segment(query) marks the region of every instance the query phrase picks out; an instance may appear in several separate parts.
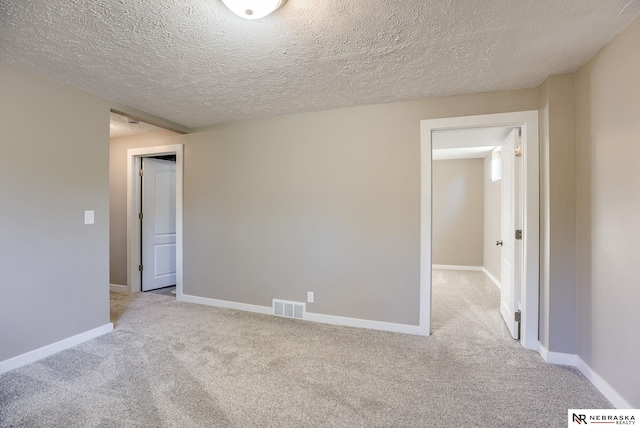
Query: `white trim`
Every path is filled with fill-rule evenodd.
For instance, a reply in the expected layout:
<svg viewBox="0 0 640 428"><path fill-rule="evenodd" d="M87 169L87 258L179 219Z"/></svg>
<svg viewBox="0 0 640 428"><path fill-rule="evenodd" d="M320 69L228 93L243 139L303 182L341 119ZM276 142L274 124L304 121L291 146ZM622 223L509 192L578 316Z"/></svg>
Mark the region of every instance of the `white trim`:
<svg viewBox="0 0 640 428"><path fill-rule="evenodd" d="M479 266L474 266L452 265L448 265L432 264L432 269L450 270L471 271L480 271L484 273L497 287L499 289L501 288L501 284L499 280L488 271L485 267Z"/></svg>
<svg viewBox="0 0 640 428"><path fill-rule="evenodd" d="M492 282L496 285L498 289L501 289L501 282L484 267L482 267L482 270Z"/></svg>
<svg viewBox="0 0 640 428"><path fill-rule="evenodd" d="M570 354L557 352L553 352L549 351L542 343L538 342L538 352L545 361L549 363L559 365L576 366L576 360L577 356L574 354Z"/></svg>
<svg viewBox="0 0 640 428"><path fill-rule="evenodd" d="M400 324L385 322L352 318L321 314L306 312L305 317L306 321L335 325L362 328L417 335L425 335L419 326ZM244 311L269 315L273 315L273 308L271 307L248 304L195 296L183 294L178 300L190 303L200 304L210 306Z"/></svg>
<svg viewBox="0 0 640 428"><path fill-rule="evenodd" d="M524 210L525 216L523 228L524 241L523 292L521 297L522 307L521 344L525 349L538 350L539 286L539 162L538 110L529 111L484 115L425 120L421 120L421 245L420 268L420 326L429 332L431 308L431 243L432 213L431 201L432 193L431 165L432 131L439 130L495 126L520 126L523 132L524 180L525 197L524 202Z"/></svg>
<svg viewBox="0 0 640 428"><path fill-rule="evenodd" d="M480 266L474 266L452 265L441 265L433 264L432 267L434 269L451 270L472 271L481 271L484 269Z"/></svg>
<svg viewBox="0 0 640 428"><path fill-rule="evenodd" d="M129 292L129 287L125 285L114 284L110 284L110 291L121 292Z"/></svg>
<svg viewBox="0 0 640 428"><path fill-rule="evenodd" d="M141 166L141 158L166 154L176 154L176 297L181 296L183 292L183 210L184 144L179 144L129 149L127 155L127 267L128 288L130 292L141 292L140 274L137 268L140 264L140 228L138 218L138 210L140 198L140 184L138 172Z"/></svg>
<svg viewBox="0 0 640 428"><path fill-rule="evenodd" d="M616 391L601 377L585 362L578 356L576 356L576 363L575 365L578 369L617 409L633 409L634 407L628 402Z"/></svg>
<svg viewBox="0 0 640 428"><path fill-rule="evenodd" d="M376 330L425 336L427 335L423 329L419 326L393 323L344 317L306 312L306 320L326 324L371 329Z"/></svg>
<svg viewBox="0 0 640 428"><path fill-rule="evenodd" d="M274 310L269 306L263 306L241 303L223 300L202 297L184 294L175 297L179 301L204 305L244 311L272 315Z"/></svg>
<svg viewBox="0 0 640 428"><path fill-rule="evenodd" d="M34 362L59 352L73 347L84 342L113 331L113 324L109 323L102 326L84 332L45 346L17 356L4 361L0 362L0 374L2 374L20 367Z"/></svg>
<svg viewBox="0 0 640 428"><path fill-rule="evenodd" d="M552 364L564 365L576 367L585 377L589 381L618 409L633 409L634 407L629 403L582 359L578 355L548 351L548 350L542 343L538 342L538 352L545 361Z"/></svg>

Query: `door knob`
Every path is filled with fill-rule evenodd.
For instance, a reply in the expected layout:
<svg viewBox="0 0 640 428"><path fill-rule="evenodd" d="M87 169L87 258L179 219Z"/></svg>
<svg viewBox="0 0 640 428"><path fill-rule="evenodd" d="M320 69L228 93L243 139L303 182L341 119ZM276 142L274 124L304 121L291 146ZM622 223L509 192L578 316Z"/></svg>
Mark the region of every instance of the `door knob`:
<svg viewBox="0 0 640 428"><path fill-rule="evenodd" d="M503 245L503 241L501 239L500 241L496 241L496 245L502 246Z"/></svg>

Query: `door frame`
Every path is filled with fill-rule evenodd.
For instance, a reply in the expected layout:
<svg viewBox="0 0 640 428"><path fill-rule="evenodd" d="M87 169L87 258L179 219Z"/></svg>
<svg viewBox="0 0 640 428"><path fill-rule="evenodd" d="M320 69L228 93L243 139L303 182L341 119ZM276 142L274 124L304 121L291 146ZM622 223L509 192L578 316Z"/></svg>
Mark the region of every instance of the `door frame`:
<svg viewBox="0 0 640 428"><path fill-rule="evenodd" d="M163 155L170 155L175 154L176 158L176 298L179 299L183 294L183 167L183 144L169 145L128 149L127 154L127 273L129 292L141 292L141 286L140 272L137 267L141 264L140 224L138 215L140 211L141 185L139 178L139 172L141 168L142 158Z"/></svg>
<svg viewBox="0 0 640 428"><path fill-rule="evenodd" d="M523 281L521 297L522 310L521 333L521 344L525 349L538 350L539 310L539 148L538 110L434 119L421 121L421 233L420 270L420 326L426 335L431 333L432 277L432 132L438 130L448 130L464 128L475 128L493 126L522 127L523 165L522 175L524 192L523 199L523 233L524 237L522 274Z"/></svg>

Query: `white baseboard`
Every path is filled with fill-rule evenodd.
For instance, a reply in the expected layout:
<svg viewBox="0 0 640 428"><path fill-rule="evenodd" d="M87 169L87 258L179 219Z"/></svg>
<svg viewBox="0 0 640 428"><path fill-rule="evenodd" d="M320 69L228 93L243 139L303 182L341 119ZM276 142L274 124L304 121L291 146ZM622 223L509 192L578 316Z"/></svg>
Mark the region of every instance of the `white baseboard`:
<svg viewBox="0 0 640 428"><path fill-rule="evenodd" d="M553 364L561 365L576 366L576 360L577 356L575 354L571 354L555 352L548 351L548 350L542 343L538 342L538 351L542 358L547 362Z"/></svg>
<svg viewBox="0 0 640 428"><path fill-rule="evenodd" d="M209 306L225 308L270 315L273 311L271 307L248 304L215 299L183 294L177 295L176 294L176 300L181 301L205 305Z"/></svg>
<svg viewBox="0 0 640 428"><path fill-rule="evenodd" d="M409 325L367 320L336 316L306 312L305 320L320 323L345 326L362 328L418 335L427 335L420 326ZM261 306L195 296L182 294L181 296L177 296L177 300L186 302L251 312L269 315L273 315L273 311L272 307Z"/></svg>
<svg viewBox="0 0 640 428"><path fill-rule="evenodd" d="M109 323L104 325L82 333L73 336L54 343L17 356L4 361L0 362L0 374L7 372L49 356L77 345L107 333L113 331L113 324Z"/></svg>
<svg viewBox="0 0 640 428"><path fill-rule="evenodd" d="M617 409L633 409L634 407L629 403L619 394L603 379L586 363L578 356L576 356L576 366L580 371Z"/></svg>
<svg viewBox="0 0 640 428"><path fill-rule="evenodd" d="M484 267L478 266L474 266L452 265L441 265L433 264L432 267L434 269L453 270L474 271L482 271Z"/></svg>
<svg viewBox="0 0 640 428"><path fill-rule="evenodd" d="M306 312L306 320L316 322L327 324L378 330L416 335L428 336L420 326L393 323L344 317Z"/></svg>
<svg viewBox="0 0 640 428"><path fill-rule="evenodd" d="M545 346L540 343L538 351L541 356L546 362L554 364L565 365L576 367L617 409L632 409L633 407L619 394L586 363L576 354L568 354L548 351Z"/></svg>
<svg viewBox="0 0 640 428"><path fill-rule="evenodd" d="M482 267L482 270L496 286L500 289L501 289L501 282L494 276L484 267Z"/></svg>
<svg viewBox="0 0 640 428"><path fill-rule="evenodd" d="M123 292L129 292L129 287L125 285L114 284L110 284L110 291Z"/></svg>

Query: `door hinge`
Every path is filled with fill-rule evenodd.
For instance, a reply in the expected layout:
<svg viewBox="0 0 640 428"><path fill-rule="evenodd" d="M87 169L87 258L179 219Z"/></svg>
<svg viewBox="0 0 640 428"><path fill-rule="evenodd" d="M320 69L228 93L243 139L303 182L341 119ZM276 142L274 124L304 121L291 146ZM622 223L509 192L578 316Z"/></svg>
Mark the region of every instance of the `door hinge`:
<svg viewBox="0 0 640 428"><path fill-rule="evenodd" d="M515 239L518 240L522 240L522 231L521 229L517 229L516 231L515 229Z"/></svg>
<svg viewBox="0 0 640 428"><path fill-rule="evenodd" d="M516 147L515 148L515 157L522 157L522 146L518 146Z"/></svg>
<svg viewBox="0 0 640 428"><path fill-rule="evenodd" d="M522 128L518 128L518 136L521 137L522 137Z"/></svg>
<svg viewBox="0 0 640 428"><path fill-rule="evenodd" d="M521 321L521 311L519 310L515 312L514 317L516 322L520 323Z"/></svg>
<svg viewBox="0 0 640 428"><path fill-rule="evenodd" d="M143 270L143 265L139 265L139 271L142 272Z"/></svg>
<svg viewBox="0 0 640 428"><path fill-rule="evenodd" d="M141 213L143 212L139 213L139 220L143 220L143 213Z"/></svg>
<svg viewBox="0 0 640 428"><path fill-rule="evenodd" d="M139 176L142 177L144 175L144 171L141 169L139 172Z"/></svg>

